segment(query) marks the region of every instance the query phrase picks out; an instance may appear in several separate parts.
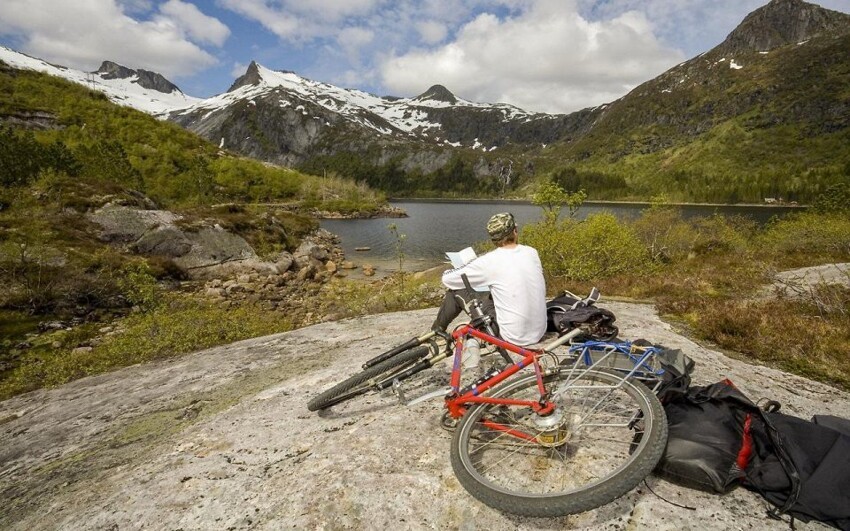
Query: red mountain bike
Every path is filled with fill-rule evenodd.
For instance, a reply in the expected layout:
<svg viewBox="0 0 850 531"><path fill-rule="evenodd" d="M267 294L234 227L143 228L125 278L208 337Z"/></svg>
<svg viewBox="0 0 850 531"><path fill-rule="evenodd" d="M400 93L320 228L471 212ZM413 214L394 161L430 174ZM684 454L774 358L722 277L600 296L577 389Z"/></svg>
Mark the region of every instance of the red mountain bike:
<svg viewBox="0 0 850 531"><path fill-rule="evenodd" d="M524 516L551 517L582 512L604 505L628 492L653 470L663 452L667 435L666 418L660 402L639 378L651 364L654 348L629 347L631 370L611 369L611 356L623 347L597 348L593 357L587 348L573 349L561 356L552 351L581 334L593 334L592 330L578 328L538 349L519 347L494 336L490 318L482 312L479 301L462 302L471 322L458 326L446 339L445 349L437 346L438 333L433 332L417 337L366 362L362 372L325 391L307 403L311 411L323 409L369 391L378 391L392 387L402 397L400 382L454 355L450 386L412 400L409 404L444 395L446 410L442 424L454 432L451 448L451 463L456 476L469 493L487 505L503 511ZM495 367L470 384L461 386L462 362L465 342L472 337L492 353L499 353L505 362L501 368ZM594 290L585 303L595 302L599 292Z"/></svg>

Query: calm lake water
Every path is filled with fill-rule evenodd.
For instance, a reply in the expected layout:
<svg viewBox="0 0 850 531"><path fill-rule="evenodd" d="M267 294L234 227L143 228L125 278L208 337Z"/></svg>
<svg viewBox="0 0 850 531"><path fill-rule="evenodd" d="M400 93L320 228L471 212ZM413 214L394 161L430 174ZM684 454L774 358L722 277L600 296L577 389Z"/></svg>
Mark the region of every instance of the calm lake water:
<svg viewBox="0 0 850 531"><path fill-rule="evenodd" d="M397 219L385 218L358 220L323 220L320 226L340 236L347 258L358 264L371 263L381 270L395 270L398 266L396 255L396 240L387 226L394 223L406 238L403 244L406 270L421 270L445 262L445 251L457 251L476 242L487 240L486 222L494 213L511 211L520 225L540 220L542 209L529 203L497 201L455 202L421 201L392 201L391 205L404 209L410 217ZM684 217L710 216L716 213L730 216L739 215L748 217L759 223L764 223L774 216L781 216L795 209L790 207L724 206L705 206L694 205L680 207ZM591 214L607 210L622 219L636 218L647 205L635 204L618 204L586 203L580 208L578 217L582 219ZM358 247L369 247L370 251L354 251ZM561 216L568 215L565 209Z"/></svg>

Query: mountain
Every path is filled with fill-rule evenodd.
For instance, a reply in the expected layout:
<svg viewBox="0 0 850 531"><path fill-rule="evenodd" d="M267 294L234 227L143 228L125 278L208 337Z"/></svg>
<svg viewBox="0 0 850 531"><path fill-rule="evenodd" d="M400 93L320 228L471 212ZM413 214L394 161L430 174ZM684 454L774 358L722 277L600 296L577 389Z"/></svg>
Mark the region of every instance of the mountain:
<svg viewBox="0 0 850 531"><path fill-rule="evenodd" d="M845 141L850 130L850 99L845 88L850 85L850 16L798 0L773 0L747 16L720 45L659 75L612 103L566 115L533 114L509 105L473 103L458 97L439 84L412 98L380 97L309 80L291 72L270 70L254 62L226 93L169 114L169 118L223 146L257 158L299 167L314 172L337 171L394 193L502 193L552 173L568 188L582 187L598 198L645 198L662 192L681 200L758 201L771 195L807 200L811 194L850 175L850 158Z"/></svg>
<svg viewBox="0 0 850 531"><path fill-rule="evenodd" d="M798 0L773 0L748 15L719 45L644 83L614 102L564 115L532 113L507 104L474 103L459 97L440 84L413 98L379 96L307 79L291 71L275 71L253 62L225 93L201 100L184 96L178 88L157 74L105 62L97 72L88 74L54 66L2 48L0 58L17 67L43 70L106 92L112 100L165 117L222 147L257 159L295 167L314 174L338 173L394 194L497 195L528 193L525 187L550 175L568 189L584 188L595 199L644 199L661 194L680 201L760 201L767 196L807 201L830 185L850 178L850 16Z"/></svg>
<svg viewBox="0 0 850 531"><path fill-rule="evenodd" d="M378 158L386 160L400 154L406 168L421 166L433 170L428 162L423 163L423 151L432 151L437 159L444 159L445 148L467 148L487 153L510 143L532 143L551 142L563 137L566 131L587 124L586 113L571 117L530 113L511 105L474 103L458 97L438 84L415 98L380 97L358 90L346 89L304 78L293 72L271 70L252 61L244 75L238 78L226 93L200 101L189 107L170 112L170 119L226 147L254 157L290 165L300 164L314 157L332 155L342 150L361 152L379 150Z"/></svg>
<svg viewBox="0 0 850 531"><path fill-rule="evenodd" d="M49 74L83 85L106 94L113 102L153 114L161 113L173 109L193 104L197 99L186 95L174 84L160 74L141 69L134 70L110 61L104 61L96 72L85 72L50 63L15 51L0 45L0 60L17 69L32 70Z"/></svg>
<svg viewBox="0 0 850 531"><path fill-rule="evenodd" d="M619 176L632 195L641 196L664 193L686 200L737 201L761 201L764 196L806 200L832 183L850 181L850 42L850 16L796 0L774 0L747 16L720 45L663 73L607 106L589 131L576 139L558 142L536 154L537 168L567 171L566 181L592 189L599 174Z"/></svg>
<svg viewBox="0 0 850 531"><path fill-rule="evenodd" d="M761 51L767 51L784 45L798 43L819 35L846 32L850 15L830 10L798 0L775 0L749 14L738 27L733 30L726 39L716 50L726 53Z"/></svg>

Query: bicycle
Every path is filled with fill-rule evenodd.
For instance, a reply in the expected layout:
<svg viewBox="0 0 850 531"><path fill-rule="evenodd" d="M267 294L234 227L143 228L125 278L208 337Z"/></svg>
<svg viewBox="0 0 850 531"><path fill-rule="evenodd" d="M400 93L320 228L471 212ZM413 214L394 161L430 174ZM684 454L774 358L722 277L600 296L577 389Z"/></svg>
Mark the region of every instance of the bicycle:
<svg viewBox="0 0 850 531"><path fill-rule="evenodd" d="M362 372L323 392L308 403L310 411L323 409L372 390L380 391L391 387L403 404L411 405L443 395L446 408L441 424L454 431L450 454L454 473L467 492L490 507L522 516L553 517L587 511L609 503L637 486L656 467L666 444L667 426L665 413L656 395L643 383L657 381L663 370L652 363L659 349L624 343L590 341L570 345L564 357L552 352L581 334L592 337L594 331L579 327L537 349L517 346L494 336L491 319L483 313L479 301L460 301L471 319L444 336L445 348L439 348L435 340L442 336L435 331L414 338L364 363ZM449 386L406 402L400 382L450 357L454 357ZM505 364L492 368L472 383L461 387L462 361L465 343L471 338L489 347L489 353L499 353ZM593 305L600 295L595 288L583 303ZM528 366L534 373L510 378Z"/></svg>

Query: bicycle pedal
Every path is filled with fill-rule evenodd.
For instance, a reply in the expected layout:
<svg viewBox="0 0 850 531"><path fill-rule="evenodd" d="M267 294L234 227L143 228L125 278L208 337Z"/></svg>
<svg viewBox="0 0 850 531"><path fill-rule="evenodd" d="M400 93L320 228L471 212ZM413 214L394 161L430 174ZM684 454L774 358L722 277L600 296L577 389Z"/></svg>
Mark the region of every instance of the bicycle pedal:
<svg viewBox="0 0 850 531"><path fill-rule="evenodd" d="M440 422L441 426L448 431L454 431L458 424L460 419L453 418L449 416L449 411L444 411L441 417Z"/></svg>

